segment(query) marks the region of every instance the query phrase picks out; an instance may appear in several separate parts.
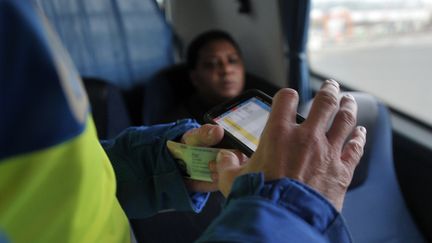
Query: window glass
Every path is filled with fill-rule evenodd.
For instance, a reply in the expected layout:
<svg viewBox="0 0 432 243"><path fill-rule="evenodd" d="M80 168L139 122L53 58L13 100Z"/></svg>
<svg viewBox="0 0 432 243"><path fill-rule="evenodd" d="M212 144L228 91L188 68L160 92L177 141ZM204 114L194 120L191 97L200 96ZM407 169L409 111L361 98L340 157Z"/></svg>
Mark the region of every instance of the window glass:
<svg viewBox="0 0 432 243"><path fill-rule="evenodd" d="M311 68L316 72L339 81L348 87L373 94L389 105L432 126L432 0L313 0L311 15L308 49Z"/></svg>

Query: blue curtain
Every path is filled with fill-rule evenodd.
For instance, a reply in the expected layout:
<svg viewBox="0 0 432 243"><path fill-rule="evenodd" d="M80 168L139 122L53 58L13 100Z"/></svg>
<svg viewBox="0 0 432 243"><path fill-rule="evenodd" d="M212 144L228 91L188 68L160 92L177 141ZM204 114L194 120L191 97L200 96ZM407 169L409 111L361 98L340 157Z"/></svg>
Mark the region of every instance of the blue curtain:
<svg viewBox="0 0 432 243"><path fill-rule="evenodd" d="M172 32L157 4L154 0L35 0L39 5L58 33L64 45L69 52L77 68L82 76L89 76L104 79L122 87L129 87L137 83L143 83L150 79L157 71L172 64L174 60L172 48Z"/></svg>
<svg viewBox="0 0 432 243"><path fill-rule="evenodd" d="M281 0L280 3L282 24L284 32L286 44L288 48L289 74L288 86L297 90L300 96L300 103L304 103L311 99L311 92L309 82L309 71L307 59L306 48L307 39L309 24L309 15L311 4L311 0Z"/></svg>

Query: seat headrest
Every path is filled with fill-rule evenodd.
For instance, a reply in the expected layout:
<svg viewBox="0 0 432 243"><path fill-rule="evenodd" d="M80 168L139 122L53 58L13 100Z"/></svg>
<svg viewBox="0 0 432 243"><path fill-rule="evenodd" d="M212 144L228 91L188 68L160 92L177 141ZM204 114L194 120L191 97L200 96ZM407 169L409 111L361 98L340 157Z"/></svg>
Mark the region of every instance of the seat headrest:
<svg viewBox="0 0 432 243"><path fill-rule="evenodd" d="M369 94L361 92L342 92L340 97L347 93L353 95L358 105L357 120L357 125L364 126L367 130L366 143L363 156L355 170L352 181L348 189L352 189L359 186L367 179L370 161L370 156L373 144L372 140L374 137L376 125L378 119L379 111L379 104L376 98ZM308 114L313 101L310 101L299 109L299 113L306 117Z"/></svg>
<svg viewBox="0 0 432 243"><path fill-rule="evenodd" d="M109 81L98 78L88 77L82 77L83 82L89 99L92 111L91 111L98 135L99 139L106 139L113 138L130 125L130 120L127 107L121 90L108 82Z"/></svg>

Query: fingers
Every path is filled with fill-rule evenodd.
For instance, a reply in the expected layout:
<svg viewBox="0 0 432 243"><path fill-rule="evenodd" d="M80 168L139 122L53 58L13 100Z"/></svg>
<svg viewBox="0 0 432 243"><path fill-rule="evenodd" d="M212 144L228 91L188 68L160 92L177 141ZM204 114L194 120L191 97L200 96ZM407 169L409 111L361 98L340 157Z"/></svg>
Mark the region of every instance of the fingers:
<svg viewBox="0 0 432 243"><path fill-rule="evenodd" d="M211 173L211 177L213 181L213 182L217 182L219 178L218 168L221 169L224 170L231 168L237 168L245 164L246 164L249 159L246 155L241 152L237 150L233 150L235 151L230 151L237 157L237 161L233 158L231 159L232 154L229 154L225 155L229 157L225 158L221 156L219 158L220 161L222 161L219 167L217 165L217 161L210 161L209 164L209 169ZM226 152L221 152L224 153Z"/></svg>
<svg viewBox="0 0 432 243"><path fill-rule="evenodd" d="M355 128L355 129L352 133L352 135L350 139L345 145L342 151L341 158L341 160L345 162L346 163L356 166L360 160L363 154L364 148L366 141L366 130L363 126L359 126Z"/></svg>
<svg viewBox="0 0 432 243"><path fill-rule="evenodd" d="M246 155L241 152L237 150L236 151L235 149L234 154L238 157L240 165L244 165L249 159Z"/></svg>
<svg viewBox="0 0 432 243"><path fill-rule="evenodd" d="M328 140L333 145L342 147L345 141L352 132L356 124L357 118L357 104L353 96L349 94L345 94L342 98L340 102L340 108L337 113L334 120L332 125L329 130L327 134Z"/></svg>
<svg viewBox="0 0 432 243"><path fill-rule="evenodd" d="M239 156L244 155L240 153L237 154L228 150L223 150L223 149L217 154L216 163L216 164L218 171L224 170L232 168L239 168L242 162L240 161Z"/></svg>
<svg viewBox="0 0 432 243"><path fill-rule="evenodd" d="M241 171L241 162L235 153L228 150L222 150L217 154L216 165L217 177L219 189L224 196L227 197L231 190L232 185L236 177L240 175Z"/></svg>
<svg viewBox="0 0 432 243"><path fill-rule="evenodd" d="M275 96L273 100L272 109L269 119L268 123L271 124L276 122L285 121L289 123L295 123L296 121L297 108L299 99L296 91L292 89L281 89Z"/></svg>
<svg viewBox="0 0 432 243"><path fill-rule="evenodd" d="M182 140L183 143L194 146L212 146L217 144L222 140L224 133L223 128L217 125L207 124L206 124L198 128L197 128L190 130L183 135Z"/></svg>
<svg viewBox="0 0 432 243"><path fill-rule="evenodd" d="M315 97L308 117L303 124L307 124L311 127L316 128L322 131L327 129L329 119L331 118L338 106L338 101L339 85L336 81L332 80L326 80L318 92Z"/></svg>

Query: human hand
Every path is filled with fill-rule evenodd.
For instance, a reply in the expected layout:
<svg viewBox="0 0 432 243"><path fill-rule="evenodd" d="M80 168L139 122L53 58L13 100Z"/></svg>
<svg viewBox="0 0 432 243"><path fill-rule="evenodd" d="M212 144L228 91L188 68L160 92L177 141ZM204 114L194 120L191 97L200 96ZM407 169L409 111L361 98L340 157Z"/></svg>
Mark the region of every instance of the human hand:
<svg viewBox="0 0 432 243"><path fill-rule="evenodd" d="M207 124L198 128L192 129L185 133L182 137L181 142L193 146L200 146L207 147L212 146L217 144L221 141L223 137L224 131L222 127L215 125ZM198 192L209 192L218 190L217 181L209 182L201 181L184 178L185 184L189 191Z"/></svg>
<svg viewBox="0 0 432 243"><path fill-rule="evenodd" d="M271 114L261 137L259 146L249 161L243 165L239 161L238 157L227 151L220 153L216 166L218 170L220 191L227 195L236 176L252 172L263 172L266 181L288 177L303 182L318 191L332 203L339 212L341 209L347 188L351 181L354 170L362 155L366 137L366 130L362 127L356 127L357 104L351 95L346 95L338 102L339 85L335 81L329 80L324 83L314 100L309 116L302 124L296 124L296 113L298 102L298 95L293 89L284 89L278 92L273 101ZM336 112L336 116L332 122L331 119ZM227 182L221 182L223 177Z"/></svg>
<svg viewBox="0 0 432 243"><path fill-rule="evenodd" d="M217 156L216 161L211 161L209 164L209 168L211 173L211 177L214 183L216 183L219 190L224 196L224 197L228 197L233 183L236 177L244 173L246 163L250 160L248 157L239 151L220 150Z"/></svg>

